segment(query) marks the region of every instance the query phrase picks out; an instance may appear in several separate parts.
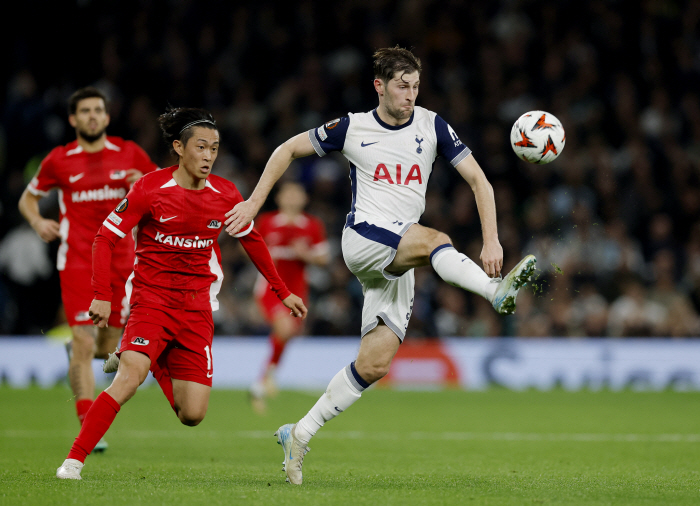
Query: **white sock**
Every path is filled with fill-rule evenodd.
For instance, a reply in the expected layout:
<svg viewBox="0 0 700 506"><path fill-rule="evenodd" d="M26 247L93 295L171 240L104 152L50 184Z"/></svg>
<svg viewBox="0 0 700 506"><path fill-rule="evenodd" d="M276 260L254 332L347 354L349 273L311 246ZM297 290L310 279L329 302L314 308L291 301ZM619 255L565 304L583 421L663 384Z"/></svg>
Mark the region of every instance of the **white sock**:
<svg viewBox="0 0 700 506"><path fill-rule="evenodd" d="M446 244L435 249L431 254L430 260L433 268L442 279L452 285L477 294L483 297L491 302L498 286L498 283L493 283L491 278L486 274L484 270L465 255L458 252L452 245Z"/></svg>
<svg viewBox="0 0 700 506"><path fill-rule="evenodd" d="M357 373L353 362L337 373L330 382L325 392L307 414L296 424L295 436L305 445L325 423L344 411L360 398L363 390L369 386Z"/></svg>

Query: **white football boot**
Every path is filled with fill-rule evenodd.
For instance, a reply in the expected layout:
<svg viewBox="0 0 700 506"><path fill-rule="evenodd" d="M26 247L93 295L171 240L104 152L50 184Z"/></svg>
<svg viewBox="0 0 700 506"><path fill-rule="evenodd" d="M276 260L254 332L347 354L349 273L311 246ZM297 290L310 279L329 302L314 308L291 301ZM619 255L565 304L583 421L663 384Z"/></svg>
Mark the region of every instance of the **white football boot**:
<svg viewBox="0 0 700 506"><path fill-rule="evenodd" d="M507 274L499 284L492 300L492 305L498 313L506 315L515 313L516 305L516 298L520 288L530 281L536 267L536 259L534 255L527 255Z"/></svg>
<svg viewBox="0 0 700 506"><path fill-rule="evenodd" d="M115 354L120 349L117 347L114 353L109 353L107 358L103 364L102 368L104 373L112 373L118 371L119 361L119 357Z"/></svg>
<svg viewBox="0 0 700 506"><path fill-rule="evenodd" d="M305 454L311 450L300 442L295 435L295 428L296 424L287 424L280 427L274 435L278 437L278 444L282 445L284 452L284 456L283 469L287 476L287 482L297 485L301 485L303 480L302 473L302 466Z"/></svg>
<svg viewBox="0 0 700 506"><path fill-rule="evenodd" d="M56 477L60 479L68 479L81 480L82 478L80 474L84 464L79 461L75 459L66 459L63 463L57 470Z"/></svg>

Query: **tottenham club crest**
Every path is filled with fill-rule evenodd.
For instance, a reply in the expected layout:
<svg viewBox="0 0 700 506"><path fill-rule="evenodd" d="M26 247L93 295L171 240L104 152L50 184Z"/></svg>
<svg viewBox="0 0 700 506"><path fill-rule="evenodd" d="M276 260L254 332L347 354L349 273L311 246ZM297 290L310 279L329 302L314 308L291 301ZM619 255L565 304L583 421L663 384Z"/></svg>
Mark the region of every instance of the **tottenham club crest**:
<svg viewBox="0 0 700 506"><path fill-rule="evenodd" d="M423 151L420 145L423 141L424 139L422 138L420 139L416 136L415 140L418 144L418 146L416 150L416 152L420 154Z"/></svg>

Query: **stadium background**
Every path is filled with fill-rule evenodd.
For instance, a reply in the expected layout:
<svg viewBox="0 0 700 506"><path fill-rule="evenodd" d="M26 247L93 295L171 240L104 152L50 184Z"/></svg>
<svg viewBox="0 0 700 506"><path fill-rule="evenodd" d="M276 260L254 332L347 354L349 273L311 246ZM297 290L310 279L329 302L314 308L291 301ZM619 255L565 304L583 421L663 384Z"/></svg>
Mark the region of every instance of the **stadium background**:
<svg viewBox="0 0 700 506"><path fill-rule="evenodd" d="M0 192L0 334L38 334L60 323L60 299L54 261L57 244L43 245L18 214L16 203L42 157L53 147L75 138L66 120L66 97L78 87L94 84L111 96L109 133L137 141L161 167L172 164L154 121L167 105L208 107L216 116L224 143L214 171L234 181L248 197L271 151L290 136L352 111L371 110L378 102L370 80L373 49L397 44L413 48L424 64L418 104L442 115L472 150L495 188L501 241L507 270L525 253L536 253L542 271L535 288L521 295L516 316L499 318L486 302L441 282L430 269L418 269L416 300L408 336L699 336L700 324L700 3L689 1L540 1L468 2L428 0L277 3L251 2L83 1L23 2L24 8L42 13L32 17L31 30L21 24L3 29L4 69L1 85ZM350 198L347 164L341 156L298 160L287 173L305 184L312 197L309 211L325 220L334 256L329 270L313 270L308 334L357 336L362 293L340 257L339 239ZM443 159L437 161L430 183L426 211L421 222L449 233L458 248L477 260L481 246L480 227L471 189ZM234 240L222 239L226 279L220 298L223 309L216 314L218 335L261 335L267 331L250 297L256 273ZM556 163L531 167L515 157L508 144L509 127L521 113L540 108L556 114L567 130L567 147ZM46 213L58 213L50 198L43 206Z"/></svg>

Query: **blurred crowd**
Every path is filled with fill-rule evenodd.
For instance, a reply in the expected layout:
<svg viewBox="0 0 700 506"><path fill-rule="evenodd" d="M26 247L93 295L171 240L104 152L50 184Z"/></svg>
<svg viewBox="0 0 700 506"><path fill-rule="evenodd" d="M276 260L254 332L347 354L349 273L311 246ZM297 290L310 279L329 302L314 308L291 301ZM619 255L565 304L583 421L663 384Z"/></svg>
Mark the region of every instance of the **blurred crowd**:
<svg viewBox="0 0 700 506"><path fill-rule="evenodd" d="M486 301L442 282L429 267L416 270L416 300L408 336L700 336L700 2L663 0L523 1L475 2L416 0L365 0L330 3L307 0L292 2L101 1L40 3L43 14L32 29L12 32L5 65L10 77L2 83L0 154L0 263L0 333L37 333L60 321L60 300L53 261L56 245L44 245L22 221L15 204L45 153L75 137L66 120L65 99L76 88L93 83L110 94L112 122L107 132L137 141L161 167L173 164L154 121L167 105L204 107L214 112L224 142L214 172L235 181L244 197L251 193L271 152L285 139L352 111L369 111L377 105L370 58L375 48L397 45L413 48L424 64L418 104L442 115L470 148L494 187L506 272L526 253L538 255L539 277L519 296L517 314L500 318ZM340 256L340 233L351 202L347 162L338 154L297 160L285 176L302 182L312 198L308 210L325 221L334 256L329 268L308 271L312 290L306 334L358 335L362 292ZM472 190L444 159L434 166L422 223L448 233L458 248L477 261L483 243ZM218 334L262 334L268 331L250 295L257 273L235 240L221 238L225 276L216 321ZM567 146L560 158L548 165L530 165L517 159L509 145L510 126L523 113L537 108L556 114L566 129ZM56 203L45 198L45 213L56 213Z"/></svg>

